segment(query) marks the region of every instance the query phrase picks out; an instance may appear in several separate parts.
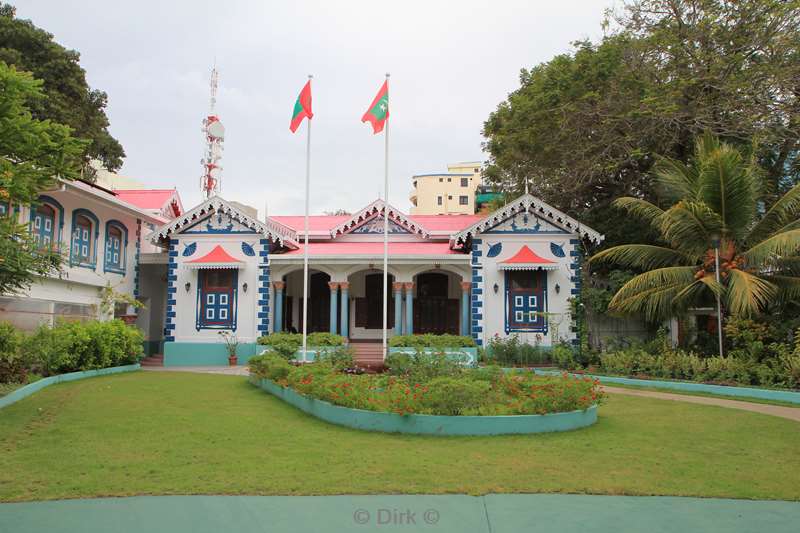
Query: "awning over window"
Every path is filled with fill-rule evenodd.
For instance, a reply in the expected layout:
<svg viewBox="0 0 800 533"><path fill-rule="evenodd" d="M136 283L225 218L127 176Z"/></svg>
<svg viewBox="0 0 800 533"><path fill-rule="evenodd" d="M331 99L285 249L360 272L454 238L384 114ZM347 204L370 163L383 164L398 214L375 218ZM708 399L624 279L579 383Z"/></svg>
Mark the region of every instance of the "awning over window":
<svg viewBox="0 0 800 533"><path fill-rule="evenodd" d="M217 245L209 253L204 256L194 260L183 263L187 268L196 269L212 269L217 268L226 269L236 269L244 267L244 262L233 257L224 250L221 245Z"/></svg>
<svg viewBox="0 0 800 533"><path fill-rule="evenodd" d="M501 270L556 270L558 267L558 263L539 256L526 245L523 245L521 249L512 257L498 263L498 268Z"/></svg>

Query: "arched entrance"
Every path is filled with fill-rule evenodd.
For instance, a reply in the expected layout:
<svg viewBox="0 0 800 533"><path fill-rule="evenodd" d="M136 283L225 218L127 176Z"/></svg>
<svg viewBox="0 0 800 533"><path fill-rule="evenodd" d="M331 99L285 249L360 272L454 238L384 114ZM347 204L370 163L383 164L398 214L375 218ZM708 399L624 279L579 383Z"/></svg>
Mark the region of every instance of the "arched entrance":
<svg viewBox="0 0 800 533"><path fill-rule="evenodd" d="M444 272L426 272L416 275L416 299L413 311L413 331L420 334L429 333L440 334L449 333L455 335L459 334L459 326L460 292L456 285L459 280L452 274Z"/></svg>
<svg viewBox="0 0 800 533"><path fill-rule="evenodd" d="M382 338L383 318L383 273L379 270L367 270L354 273L348 277L351 302L349 335L353 339L378 339ZM394 275L389 274L387 292L388 301L387 318L387 327L390 333L394 330L395 309L393 290Z"/></svg>
<svg viewBox="0 0 800 533"><path fill-rule="evenodd" d="M328 332L330 325L330 300L331 296L328 284L331 278L327 273L309 269L308 299L309 303L308 316L308 332ZM303 326L303 311L302 307L303 285L303 270L296 270L284 276L286 287L284 293L284 298L282 322L282 331L302 332Z"/></svg>

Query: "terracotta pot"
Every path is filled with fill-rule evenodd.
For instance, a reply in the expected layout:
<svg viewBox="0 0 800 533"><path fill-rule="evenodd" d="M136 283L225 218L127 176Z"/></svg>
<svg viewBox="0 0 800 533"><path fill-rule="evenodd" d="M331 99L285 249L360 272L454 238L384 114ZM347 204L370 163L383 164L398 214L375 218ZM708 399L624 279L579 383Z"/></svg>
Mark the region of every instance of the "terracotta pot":
<svg viewBox="0 0 800 533"><path fill-rule="evenodd" d="M229 356L228 359L229 366L236 366L238 361L236 356Z"/></svg>
<svg viewBox="0 0 800 533"><path fill-rule="evenodd" d="M128 314L130 315L120 315L122 316L118 317L124 321L126 325L134 325L137 319L137 315L133 314Z"/></svg>

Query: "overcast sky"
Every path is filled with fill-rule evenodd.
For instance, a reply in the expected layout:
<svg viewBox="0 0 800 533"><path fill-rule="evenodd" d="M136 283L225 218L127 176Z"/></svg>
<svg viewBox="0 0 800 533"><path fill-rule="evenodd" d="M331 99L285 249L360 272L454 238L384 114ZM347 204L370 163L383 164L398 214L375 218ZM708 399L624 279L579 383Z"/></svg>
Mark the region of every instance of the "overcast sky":
<svg viewBox="0 0 800 533"><path fill-rule="evenodd" d="M611 0L445 1L269 1L259 0L128 2L105 0L10 0L17 8L17 15L54 34L60 44L78 50L91 87L108 92L111 133L122 143L127 155L121 172L154 188L178 187L187 210L200 201L199 182L203 144L201 122L208 109L210 71L215 59L220 75L217 112L226 128L222 197L254 205L262 214L266 201L270 214L302 214L305 165L305 125L294 136L287 130L294 102L309 73L313 74L314 121L312 133L311 214L339 208L356 210L383 194L383 139L359 120L382 83L385 73L390 71L390 202L407 211L412 175L444 171L448 162L483 160L481 127L490 112L518 85L519 68L533 66L571 49L570 43L581 38L600 38L603 12Z"/></svg>

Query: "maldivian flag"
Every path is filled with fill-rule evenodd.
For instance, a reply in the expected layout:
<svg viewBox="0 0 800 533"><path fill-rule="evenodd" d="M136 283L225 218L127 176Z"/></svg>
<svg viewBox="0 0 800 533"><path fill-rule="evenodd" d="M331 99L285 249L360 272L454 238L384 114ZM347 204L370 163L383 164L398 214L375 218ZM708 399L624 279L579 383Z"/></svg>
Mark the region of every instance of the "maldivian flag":
<svg viewBox="0 0 800 533"><path fill-rule="evenodd" d="M389 117L388 84L388 80L386 80L368 109L361 119L362 123L369 121L372 125L374 135L380 133L384 128L386 122Z"/></svg>
<svg viewBox="0 0 800 533"><path fill-rule="evenodd" d="M304 118L313 119L312 104L311 85L311 80L309 80L300 92L295 104L290 125L290 129L292 133L295 133Z"/></svg>

